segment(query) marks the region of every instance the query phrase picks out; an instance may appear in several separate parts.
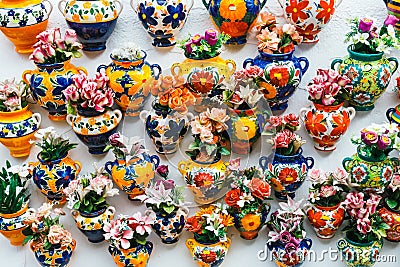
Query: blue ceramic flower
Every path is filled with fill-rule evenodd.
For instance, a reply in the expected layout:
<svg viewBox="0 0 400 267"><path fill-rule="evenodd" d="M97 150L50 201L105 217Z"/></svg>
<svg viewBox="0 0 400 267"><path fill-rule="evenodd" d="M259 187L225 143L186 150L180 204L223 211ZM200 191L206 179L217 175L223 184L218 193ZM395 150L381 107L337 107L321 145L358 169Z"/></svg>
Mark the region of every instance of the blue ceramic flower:
<svg viewBox="0 0 400 267"><path fill-rule="evenodd" d="M150 138L151 137L161 137L157 130L156 129L158 125L158 121L155 120L153 121L150 120L150 116L149 116L146 122L146 130Z"/></svg>
<svg viewBox="0 0 400 267"><path fill-rule="evenodd" d="M258 15L259 11L260 11L260 7L259 3L255 3L259 1L246 1L246 4L247 12L249 12L253 15Z"/></svg>
<svg viewBox="0 0 400 267"><path fill-rule="evenodd" d="M56 171L57 176L60 177L56 182L56 187L58 187L62 186L65 188L68 186L69 182L75 178L75 174L73 173L72 168L71 166L64 166L64 168L62 168Z"/></svg>
<svg viewBox="0 0 400 267"><path fill-rule="evenodd" d="M168 1L166 0L157 0L158 5L166 5L164 4Z"/></svg>
<svg viewBox="0 0 400 267"><path fill-rule="evenodd" d="M143 3L142 2L139 6L139 10L138 14L139 18L142 22L143 25L145 29L147 29L149 28L148 24L151 25L156 26L157 24L157 22L153 17L155 10L155 9L153 6L145 7Z"/></svg>
<svg viewBox="0 0 400 267"><path fill-rule="evenodd" d="M186 128L185 130L185 121L183 120L180 121L179 124L177 122L170 120L169 123L169 130L166 130L164 134L166 138L172 138L173 142L176 142L182 135L183 137L187 130Z"/></svg>
<svg viewBox="0 0 400 267"><path fill-rule="evenodd" d="M7 16L14 16L15 12L15 11L11 9L12 10L9 10L7 14L9 15Z"/></svg>
<svg viewBox="0 0 400 267"><path fill-rule="evenodd" d="M164 25L170 24L171 23L172 28L175 29L179 27L180 23L180 21L184 20L186 17L185 13L183 11L183 4L181 3L179 3L176 7L172 5L167 6L167 10L169 14L169 15L164 18L163 21Z"/></svg>

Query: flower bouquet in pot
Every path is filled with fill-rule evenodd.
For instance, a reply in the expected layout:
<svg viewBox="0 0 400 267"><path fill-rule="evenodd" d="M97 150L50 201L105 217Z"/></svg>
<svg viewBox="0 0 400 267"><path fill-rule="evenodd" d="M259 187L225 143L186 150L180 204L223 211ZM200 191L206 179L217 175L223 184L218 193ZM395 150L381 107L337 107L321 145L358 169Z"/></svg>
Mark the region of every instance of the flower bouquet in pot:
<svg viewBox="0 0 400 267"><path fill-rule="evenodd" d="M217 267L221 265L225 258L232 240L227 237L227 231L229 227L234 225L234 220L232 216L228 214L227 210L225 205L220 205L214 204L199 210L196 214L188 219L186 225L186 229L190 232L194 233L194 239L190 238L186 240L186 244L194 260L199 266L206 267Z"/></svg>
<svg viewBox="0 0 400 267"><path fill-rule="evenodd" d="M348 103L358 111L368 111L373 109L376 101L384 92L390 83L391 77L398 67L398 61L395 57L385 58L384 53L389 53L391 48L400 49L400 41L395 31L394 26L398 19L389 14L382 27L378 28L370 18L356 18L349 20L350 30L346 35L345 43L351 43L347 50L349 55L341 59L335 59L331 65L332 69L336 68L341 75L345 75L350 78L354 87Z"/></svg>
<svg viewBox="0 0 400 267"><path fill-rule="evenodd" d="M107 173L105 173L104 168L99 168L94 172L86 175L82 175L68 185L63 191L67 198L68 202L68 208L72 209L71 213L80 231L87 236L89 242L96 243L104 241L104 232L103 228L105 223L110 223L114 216L115 208L109 205L106 201L106 197L111 197L118 194L118 189L114 189L112 180L109 178Z"/></svg>
<svg viewBox="0 0 400 267"><path fill-rule="evenodd" d="M366 193L353 191L348 194L344 202L349 219L348 225L344 229L346 236L337 241L337 246L343 258L346 265L351 267L356 266L373 266L377 260L383 245L382 237L386 237L386 230L390 228L383 220L376 210L381 198L380 196L372 193Z"/></svg>
<svg viewBox="0 0 400 267"><path fill-rule="evenodd" d="M318 69L316 77L308 84L307 88L309 95L308 99L313 102L313 106L308 108L302 108L300 111L300 117L304 122L305 128L314 141L314 146L317 150L330 152L336 149L336 144L347 130L351 121L355 115L355 110L351 107L344 107L344 102L348 100L353 88L351 81L346 75L340 75L336 70L322 69Z"/></svg>
<svg viewBox="0 0 400 267"><path fill-rule="evenodd" d="M120 215L119 218L109 223L105 223L104 227L105 235L104 233L105 238L110 244L108 250L117 266L147 266L148 261L153 249L153 243L147 240L147 238L151 232L154 219L149 216L143 215L139 212L137 212L131 216Z"/></svg>

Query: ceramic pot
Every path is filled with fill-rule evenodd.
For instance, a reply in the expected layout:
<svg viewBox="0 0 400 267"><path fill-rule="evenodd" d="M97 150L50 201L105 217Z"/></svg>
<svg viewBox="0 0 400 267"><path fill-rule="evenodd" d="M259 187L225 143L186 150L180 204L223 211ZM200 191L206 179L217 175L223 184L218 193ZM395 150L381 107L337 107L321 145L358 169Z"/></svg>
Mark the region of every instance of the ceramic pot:
<svg viewBox="0 0 400 267"><path fill-rule="evenodd" d="M93 243L97 243L101 242L105 240L104 236L105 232L103 229L105 222L110 224L114 217L115 212L115 208L111 206L107 206L109 207L93 212L89 213L81 212L78 210L72 210L71 213L75 221L78 228L81 232L87 236L89 242Z"/></svg>
<svg viewBox="0 0 400 267"><path fill-rule="evenodd" d="M307 209L307 216L310 223L313 227L318 237L324 239L329 239L333 237L343 222L345 213L345 210L342 203L340 203L331 207L327 207L316 205L310 205Z"/></svg>
<svg viewBox="0 0 400 267"><path fill-rule="evenodd" d="M346 132L351 122L355 115L355 109L351 107L343 107L343 103L339 104L340 105L329 106L313 103L313 106L308 108L303 108L300 110L299 117L304 121L305 128L310 136L313 140L315 149L329 152L336 150L336 144Z"/></svg>
<svg viewBox="0 0 400 267"><path fill-rule="evenodd" d="M127 249L123 249L109 246L108 250L112 256L114 261L118 267L146 267L150 256L153 250L153 243L147 241L145 245L138 244L131 248Z"/></svg>
<svg viewBox="0 0 400 267"><path fill-rule="evenodd" d="M40 106L48 110L50 120L57 121L65 120L67 113L66 101L63 92L67 87L73 83L72 76L82 71L87 74L86 68L80 67L76 67L70 63L70 59L64 62L51 64L36 64L37 69L24 71L22 77L24 82L30 86L33 98L37 101Z"/></svg>
<svg viewBox="0 0 400 267"><path fill-rule="evenodd" d="M30 111L28 106L27 106L20 110L9 112L0 112L0 142L10 150L10 155L14 157L25 157L29 155L32 144L28 141L34 140L34 135L37 131L41 123L41 115L38 113L33 113Z"/></svg>
<svg viewBox="0 0 400 267"><path fill-rule="evenodd" d="M399 128L400 124L400 105L398 105L394 108L389 108L386 112L386 116L390 123L395 123Z"/></svg>
<svg viewBox="0 0 400 267"><path fill-rule="evenodd" d="M227 162L223 162L220 157L215 157L214 161L210 162L204 162L198 161L194 158L190 158L189 160L185 161L183 160L178 163L178 169L184 178L187 185L194 195L194 200L199 204L208 204L216 200L223 194L222 189L225 185L225 176L226 168L229 163Z"/></svg>
<svg viewBox="0 0 400 267"><path fill-rule="evenodd" d="M386 235L385 239L392 242L399 242L400 240L400 210L396 210L389 207L388 206L385 201L384 202L383 200L384 206L379 209L378 212L379 216L382 218L383 222L389 225L390 229L386 229Z"/></svg>
<svg viewBox="0 0 400 267"><path fill-rule="evenodd" d="M33 46L37 41L36 36L47 28L48 19L52 10L52 5L48 0L38 1L20 1L4 0L0 2L0 29L3 33L15 46L16 52L25 54L33 52Z"/></svg>
<svg viewBox="0 0 400 267"><path fill-rule="evenodd" d="M261 10L266 4L267 0L256 1L234 0L203 0L203 4L209 12L212 19L220 31L231 36L231 37L227 42L227 44L244 44L247 42L246 38L249 30L253 23L257 18Z"/></svg>
<svg viewBox="0 0 400 267"><path fill-rule="evenodd" d="M399 159L395 157L389 158L383 153L379 156L368 156L363 146L359 145L357 149L357 153L351 157L347 157L343 159L342 164L344 168L349 174L352 183L358 185L359 189L364 190L366 189L376 191L374 192L381 193L386 188L391 181L396 168L398 167L400 163Z"/></svg>
<svg viewBox="0 0 400 267"><path fill-rule="evenodd" d="M146 153L142 153L142 157L136 157L132 159L128 162L124 159L117 159L114 161L108 161L105 165L105 170L112 176L113 180L121 190L125 192L130 200L134 200L136 196L144 194L144 189L154 177L155 170L158 166L160 162L160 158L156 155L151 156Z"/></svg>
<svg viewBox="0 0 400 267"><path fill-rule="evenodd" d="M389 14L396 16L398 18L400 18L400 0L383 0L386 5L388 10L388 14ZM398 33L400 30L400 22L398 22L395 27Z"/></svg>
<svg viewBox="0 0 400 267"><path fill-rule="evenodd" d="M179 238L183 231L189 212L188 208L182 207L176 207L177 209L169 214L165 212L154 211L147 211L147 216L151 213L155 213L155 221L152 227L155 232L161 239L162 243L167 244L173 244L178 242Z"/></svg>
<svg viewBox="0 0 400 267"><path fill-rule="evenodd" d="M187 19L189 13L194 4L194 0L165 0L161 1L157 0L131 0L131 5L137 14L140 21L147 32L153 39L152 45L158 47L168 47L176 44L176 40L175 38L184 25Z"/></svg>
<svg viewBox="0 0 400 267"><path fill-rule="evenodd" d="M243 239L250 240L257 238L259 232L263 227L267 221L267 217L270 210L270 204L266 204L258 207L256 210L248 212L230 212L234 219L234 223L236 228L240 233L240 235Z"/></svg>
<svg viewBox="0 0 400 267"><path fill-rule="evenodd" d="M117 110L110 110L102 112L98 112L94 110L90 109L84 109L78 108L78 115L68 114L66 119L67 123L71 126L73 130L78 137L88 148L89 153L94 154L105 154L104 150L107 145L109 137L113 134L117 132L119 124L122 119L122 115L121 111Z"/></svg>
<svg viewBox="0 0 400 267"><path fill-rule="evenodd" d="M69 158L67 154L59 159L52 161L48 162L42 159L41 158L39 153L37 157L38 158L38 162L29 162L28 164L31 169L30 171L32 176L33 181L42 193L47 197L48 201L53 202L53 204L64 204L66 201L66 197L62 190L68 187L69 183L73 180L75 180L82 168L80 161L75 161Z"/></svg>
<svg viewBox="0 0 400 267"><path fill-rule="evenodd" d="M341 258L347 266L352 267L369 267L374 265L378 258L383 245L382 239L377 240L366 243L359 243L351 240L349 233L348 235L347 233L345 238L342 238L337 241L337 246L341 255L340 259Z"/></svg>
<svg viewBox="0 0 400 267"><path fill-rule="evenodd" d="M398 67L398 60L394 57L386 58L383 53L369 54L365 54L352 51L352 45L347 48L349 55L341 59L334 59L330 67L333 69L337 69L341 75L345 75L352 80L353 88L349 101L349 104L354 107L358 111L367 111L372 110L377 99L384 93L390 82L392 76Z"/></svg>
<svg viewBox="0 0 400 267"><path fill-rule="evenodd" d="M72 243L65 247L61 247L61 245L53 245L48 249L44 249L42 245L37 245L33 242L30 246L31 249L34 253L35 257L39 264L43 267L66 267L69 263L74 250L76 246L76 241L73 239Z"/></svg>
<svg viewBox="0 0 400 267"><path fill-rule="evenodd" d="M190 238L186 240L186 245L190 252L194 260L199 266L204 267L217 267L221 265L225 258L229 248L231 244L231 241L228 237L226 242L201 242L197 239L195 233L194 239Z"/></svg>
<svg viewBox="0 0 400 267"><path fill-rule="evenodd" d="M9 240L11 245L16 246L21 246L26 236L21 232L28 227L23 223L23 222L28 215L35 211L28 209L28 205L24 205L22 209L17 212L10 214L0 214L0 233Z"/></svg>
<svg viewBox="0 0 400 267"><path fill-rule="evenodd" d="M243 62L243 66L244 70L248 65L255 65L263 69L264 69L264 79L269 83L274 86L277 92L275 97L271 99L267 99L274 114L279 114L284 112L288 106L288 100L294 93L300 83L303 76L309 68L309 62L307 58L303 57L298 58L293 55L294 51L284 54L269 54L259 51L259 55L253 59L249 58ZM305 66L301 66L303 62Z"/></svg>
<svg viewBox="0 0 400 267"><path fill-rule="evenodd" d="M287 197L294 199L295 195L295 191L300 187L306 178L309 170L314 166L314 159L311 157L304 157L302 154L303 151L301 147L297 154L291 156L287 156L276 153L274 159L272 163L268 163L268 158L264 156L259 159L259 165L267 175L267 176L271 177L271 184L275 192L275 197L280 201L287 201Z"/></svg>
<svg viewBox="0 0 400 267"><path fill-rule="evenodd" d="M291 266L297 267L302 265L306 259L306 257L311 248L312 244L312 240L310 238L306 238L301 240L295 253L290 253L285 250L286 244L281 241L272 242L268 242L267 245L268 250L272 253L272 258L276 265L280 267L293 267Z"/></svg>
<svg viewBox="0 0 400 267"><path fill-rule="evenodd" d="M158 102L154 102L151 111L142 110L140 114L140 118L145 124L146 133L153 142L157 153L164 154L172 154L176 152L180 144L187 132L190 125L190 122L194 117L192 113L188 113L184 115L168 107L160 105Z"/></svg>
<svg viewBox="0 0 400 267"><path fill-rule="evenodd" d="M326 25L330 20L334 14L337 7L341 4L342 0L294 0L278 0L284 12L284 16L288 23L294 25L299 33L303 38L303 43L317 43L319 40L318 34Z"/></svg>

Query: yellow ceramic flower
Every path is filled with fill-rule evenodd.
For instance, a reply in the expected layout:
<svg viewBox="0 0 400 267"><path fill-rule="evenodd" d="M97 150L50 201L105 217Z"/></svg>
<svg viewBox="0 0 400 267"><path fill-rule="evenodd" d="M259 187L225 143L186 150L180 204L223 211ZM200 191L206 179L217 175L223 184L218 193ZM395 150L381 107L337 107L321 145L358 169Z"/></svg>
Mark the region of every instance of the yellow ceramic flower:
<svg viewBox="0 0 400 267"><path fill-rule="evenodd" d="M244 216L241 221L243 228L247 231L253 231L258 229L261 223L260 216L258 216L255 214L253 214L249 213Z"/></svg>
<svg viewBox="0 0 400 267"><path fill-rule="evenodd" d="M140 253L138 253L137 258L133 258L130 260L130 264L132 264L132 266L139 267L146 267L149 256L148 254Z"/></svg>
<svg viewBox="0 0 400 267"><path fill-rule="evenodd" d="M91 5L91 3L89 2L85 2L83 5L84 8L86 9L90 9Z"/></svg>
<svg viewBox="0 0 400 267"><path fill-rule="evenodd" d="M151 76L151 69L148 65L144 65L141 72L138 71L136 72L132 75L130 75L130 77L133 81L133 85L129 88L128 93L128 95L135 95L143 86L146 82Z"/></svg>
<svg viewBox="0 0 400 267"><path fill-rule="evenodd" d="M245 1L243 0L222 0L220 4L220 14L223 18L228 19L231 21L239 21L243 19L246 14L247 10Z"/></svg>
<svg viewBox="0 0 400 267"><path fill-rule="evenodd" d="M251 118L244 117L240 117L236 123L234 124L236 137L240 140L249 140L255 136L256 134L257 126L255 121L250 119Z"/></svg>
<svg viewBox="0 0 400 267"><path fill-rule="evenodd" d="M147 186L150 181L150 180L154 178L154 172L152 163L148 162L144 165L146 166L138 165L136 165L135 168L135 172L137 176L136 180L136 184L139 185Z"/></svg>

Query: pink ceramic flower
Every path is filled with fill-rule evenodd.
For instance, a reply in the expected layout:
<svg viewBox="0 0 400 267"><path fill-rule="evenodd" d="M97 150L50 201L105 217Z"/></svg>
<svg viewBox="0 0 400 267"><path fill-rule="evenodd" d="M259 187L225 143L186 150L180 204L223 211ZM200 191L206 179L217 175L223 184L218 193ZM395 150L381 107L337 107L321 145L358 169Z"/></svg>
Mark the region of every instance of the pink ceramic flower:
<svg viewBox="0 0 400 267"><path fill-rule="evenodd" d="M169 172L168 165L161 165L157 167L156 172L161 176L165 178L168 176Z"/></svg>
<svg viewBox="0 0 400 267"><path fill-rule="evenodd" d="M217 33L218 32L214 29L207 29L205 33L205 38L204 36L205 40L209 43L208 44L212 46L216 44L218 40Z"/></svg>
<svg viewBox="0 0 400 267"><path fill-rule="evenodd" d="M320 190L320 194L319 194L320 196L325 198L328 197L332 196L336 194L336 191L333 186L332 186L325 185L321 186Z"/></svg>
<svg viewBox="0 0 400 267"><path fill-rule="evenodd" d="M296 127L300 125L299 122L299 117L292 113L291 113L289 114L288 114L283 117L283 121L287 124L293 127Z"/></svg>
<svg viewBox="0 0 400 267"><path fill-rule="evenodd" d="M313 184L316 183L321 183L324 179L324 175L323 177L322 173L320 169L313 169L315 168L311 169L308 173L308 175L310 179Z"/></svg>
<svg viewBox="0 0 400 267"><path fill-rule="evenodd" d="M54 245L59 244L60 244L63 246L70 244L72 241L72 236L70 232L69 232L59 225L52 225L49 230L49 233L47 237L50 243Z"/></svg>
<svg viewBox="0 0 400 267"><path fill-rule="evenodd" d="M151 226L154 222L154 218L153 220L150 216L144 216L139 212L138 212L134 214L129 219L129 225L133 225L135 226L134 230L139 234L141 235L150 234L152 229Z"/></svg>
<svg viewBox="0 0 400 267"><path fill-rule="evenodd" d="M377 142L377 145L378 149L383 150L387 149L391 144L391 140L388 135L384 135L386 134L379 136L379 138Z"/></svg>
<svg viewBox="0 0 400 267"><path fill-rule="evenodd" d="M363 234L367 234L367 233L371 232L372 228L371 227L371 223L369 219L367 218L357 219L357 230Z"/></svg>
<svg viewBox="0 0 400 267"><path fill-rule="evenodd" d="M111 222L112 223L105 222L104 225L103 229L105 232L104 236L106 240L110 240L110 241L118 243L123 249L128 249L130 246L130 240L133 238L134 234L133 230L126 225L124 222L124 225L120 219L116 220Z"/></svg>
<svg viewBox="0 0 400 267"><path fill-rule="evenodd" d="M370 145L374 144L378 142L378 136L376 132L370 131L365 132L362 136L363 141L366 145Z"/></svg>
<svg viewBox="0 0 400 267"><path fill-rule="evenodd" d="M369 32L371 29L373 24L373 20L366 18L362 18L364 19L360 19L359 28L360 31L364 33Z"/></svg>
<svg viewBox="0 0 400 267"><path fill-rule="evenodd" d="M399 21L399 20L396 16L389 14L385 20L384 23L385 26L389 26L390 25L395 26Z"/></svg>
<svg viewBox="0 0 400 267"><path fill-rule="evenodd" d="M72 101L77 101L79 98L79 93L75 85L69 85L63 92L63 93L67 101L71 100Z"/></svg>
<svg viewBox="0 0 400 267"><path fill-rule="evenodd" d="M65 44L69 45L76 44L77 40L77 36L75 31L71 29L67 29L65 32L65 40L64 38Z"/></svg>
<svg viewBox="0 0 400 267"><path fill-rule="evenodd" d="M255 65L253 66L249 66L244 70L246 75L249 77L254 78L262 77L264 74L264 70L261 68Z"/></svg>
<svg viewBox="0 0 400 267"><path fill-rule="evenodd" d="M348 209L355 209L363 207L364 203L363 197L364 199L364 193L360 192L350 192L346 197L345 204L348 205Z"/></svg>

